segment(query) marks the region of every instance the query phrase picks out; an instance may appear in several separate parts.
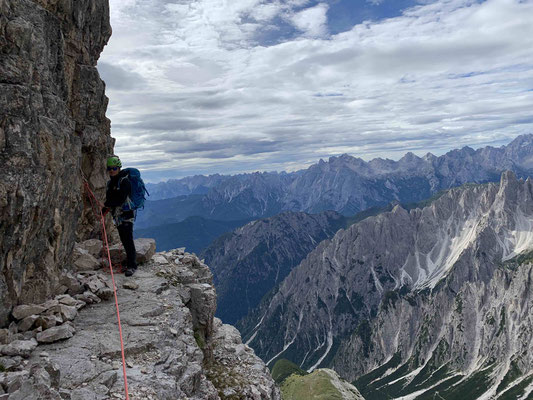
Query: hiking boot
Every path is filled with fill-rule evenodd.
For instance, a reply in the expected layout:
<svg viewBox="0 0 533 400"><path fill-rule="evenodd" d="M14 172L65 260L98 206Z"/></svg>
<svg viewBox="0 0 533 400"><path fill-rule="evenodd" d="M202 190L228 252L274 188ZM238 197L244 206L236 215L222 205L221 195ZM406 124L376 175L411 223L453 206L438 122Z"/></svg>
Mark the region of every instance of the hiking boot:
<svg viewBox="0 0 533 400"><path fill-rule="evenodd" d="M131 268L127 268L125 272L125 276L128 277L132 276L136 271L136 269Z"/></svg>

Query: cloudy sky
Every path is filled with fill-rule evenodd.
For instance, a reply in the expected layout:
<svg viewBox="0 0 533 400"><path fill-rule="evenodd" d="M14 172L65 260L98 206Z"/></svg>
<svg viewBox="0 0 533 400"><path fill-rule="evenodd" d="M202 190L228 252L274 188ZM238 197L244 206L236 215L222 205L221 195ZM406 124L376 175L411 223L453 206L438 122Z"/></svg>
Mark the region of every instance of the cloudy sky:
<svg viewBox="0 0 533 400"><path fill-rule="evenodd" d="M400 158L407 150L423 156L428 151L438 155L458 146L504 145L520 134L533 132L533 0L329 0L110 0L113 35L98 64L110 101L108 111L117 152L128 166L138 166L150 182L195 174L230 173L260 170L296 170L333 155L346 153L368 159L376 157Z"/></svg>

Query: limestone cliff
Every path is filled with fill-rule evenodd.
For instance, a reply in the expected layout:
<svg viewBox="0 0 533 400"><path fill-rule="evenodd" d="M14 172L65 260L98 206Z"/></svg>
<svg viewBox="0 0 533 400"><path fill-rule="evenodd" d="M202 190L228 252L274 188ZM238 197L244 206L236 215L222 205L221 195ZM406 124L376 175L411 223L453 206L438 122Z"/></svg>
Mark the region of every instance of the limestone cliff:
<svg viewBox="0 0 533 400"><path fill-rule="evenodd" d="M107 0L0 0L0 292L0 327L6 325L11 308L18 303L39 302L53 295L59 283L62 268L67 267L75 240L89 237L93 234L94 224L83 195L83 174L98 195L102 195L105 185L104 159L113 149L113 140L110 136L110 124L105 115L108 102L104 92L105 87L95 67L99 56L111 33Z"/></svg>
<svg viewBox="0 0 533 400"><path fill-rule="evenodd" d="M445 399L529 398L533 391L533 363L530 350L533 333L531 317L532 298L531 293L533 242L533 181L518 179L512 172L505 172L499 184L468 185L450 190L424 207L407 210L397 206L391 211L364 220L338 232L331 240L324 241L294 269L243 330L244 338L268 364L279 358L286 358L309 370L326 366L332 367L343 377L354 382L366 399L409 398L432 399L436 388ZM507 397L518 392L521 397Z"/></svg>

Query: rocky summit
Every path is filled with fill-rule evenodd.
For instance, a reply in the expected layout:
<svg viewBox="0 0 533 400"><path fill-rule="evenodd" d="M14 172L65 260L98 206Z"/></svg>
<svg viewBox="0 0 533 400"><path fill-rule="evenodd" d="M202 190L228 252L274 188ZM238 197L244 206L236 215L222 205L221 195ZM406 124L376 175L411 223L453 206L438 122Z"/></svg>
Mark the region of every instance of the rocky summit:
<svg viewBox="0 0 533 400"><path fill-rule="evenodd" d="M426 206L408 211L398 206L391 211L364 220L338 232L331 240L324 241L287 277L273 296L266 301L244 329L245 339L269 365L279 358L286 358L311 371L319 367L331 366L344 378L354 382L365 398L431 398L438 391L446 399L509 398L514 393L525 399L533 392L533 362L530 349L533 336L531 277L531 251L533 247L533 184L531 180L518 180L512 172L505 172L498 183L466 186L450 190Z"/></svg>
<svg viewBox="0 0 533 400"><path fill-rule="evenodd" d="M140 268L133 279L119 275L115 276L121 315L130 399L196 399L200 400L231 399L280 399L279 391L264 364L249 347L243 344L237 330L215 318L216 297L209 269L194 256L179 249L157 254ZM19 306L14 309L14 316L22 322L5 333L7 344L0 347L0 365L5 372L0 376L0 398L19 399L101 399L124 398L124 386L118 326L114 302L106 296L95 296L101 289L85 277L90 276L106 285L111 285L111 276L101 270L79 275L79 279L88 292L75 299L67 294L47 304ZM37 320L43 316L68 320L65 324L44 328ZM38 330L14 333L29 317ZM94 304L88 305L87 299L93 299Z"/></svg>

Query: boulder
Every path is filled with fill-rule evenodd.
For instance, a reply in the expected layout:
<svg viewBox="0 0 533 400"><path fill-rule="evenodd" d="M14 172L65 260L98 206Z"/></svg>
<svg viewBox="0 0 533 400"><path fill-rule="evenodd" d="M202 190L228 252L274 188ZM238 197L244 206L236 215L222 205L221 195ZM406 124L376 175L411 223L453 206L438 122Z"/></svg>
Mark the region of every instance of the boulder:
<svg viewBox="0 0 533 400"><path fill-rule="evenodd" d="M20 366L23 362L23 358L19 356L2 356L4 357L0 357L0 365L2 365L6 371L9 371L14 370ZM0 379L0 388L1 386L1 377Z"/></svg>
<svg viewBox="0 0 533 400"><path fill-rule="evenodd" d="M16 372L10 374L11 376L7 378L4 382L9 394L9 400L37 400L41 399L52 400L62 400L62 398L57 390L59 383L59 371L54 371L53 367L49 365L42 365L33 363L30 367L30 371Z"/></svg>
<svg viewBox="0 0 533 400"><path fill-rule="evenodd" d="M87 240L76 244L76 247L80 248L86 251L91 255L96 258L98 258L101 256L103 248L103 244L101 240L97 239L89 239Z"/></svg>
<svg viewBox="0 0 533 400"><path fill-rule="evenodd" d="M84 287L79 281L76 277L69 273L65 273L61 278L60 280L60 284L66 286L67 288L67 293L71 295L73 295L80 294L84 292Z"/></svg>
<svg viewBox="0 0 533 400"><path fill-rule="evenodd" d="M93 293L96 293L101 289L106 287L106 283L96 275L91 276L83 279L83 282L88 289Z"/></svg>
<svg viewBox="0 0 533 400"><path fill-rule="evenodd" d="M61 304L69 306L77 306L78 302L78 301L69 295L61 295L56 298L59 302Z"/></svg>
<svg viewBox="0 0 533 400"><path fill-rule="evenodd" d="M29 357L34 349L36 348L38 343L33 339L28 340L16 340L7 345L2 346L0 349L0 353L7 356L12 356Z"/></svg>
<svg viewBox="0 0 533 400"><path fill-rule="evenodd" d="M44 330L48 329L57 325L57 321L55 317L53 316L39 316L35 322L34 324L36 327L40 327Z"/></svg>
<svg viewBox="0 0 533 400"><path fill-rule="evenodd" d="M140 238L142 239L136 239L134 240L136 251L136 262L139 264L145 263L149 261L155 253L156 247L156 243L154 239ZM125 264L126 260L126 254L122 244L117 244L110 247L110 254L113 264L119 264L117 263Z"/></svg>
<svg viewBox="0 0 533 400"><path fill-rule="evenodd" d="M110 299L113 297L114 293L112 289L106 286L100 289L96 292L96 294L100 299L105 301Z"/></svg>
<svg viewBox="0 0 533 400"><path fill-rule="evenodd" d="M32 304L30 305L20 305L15 307L12 312L13 317L18 320L21 320L27 317L32 315L36 315L40 314L46 310L46 308L40 305L36 305Z"/></svg>
<svg viewBox="0 0 533 400"><path fill-rule="evenodd" d="M121 263L126 260L126 256L125 251L121 243L110 246L109 250L109 254L111 258L111 260L113 264L117 264ZM107 255L105 255L104 259L107 263Z"/></svg>
<svg viewBox="0 0 533 400"><path fill-rule="evenodd" d="M29 330L34 324L35 322L39 317L38 315L32 315L25 318L19 322L18 327L18 331L21 332L25 332Z"/></svg>
<svg viewBox="0 0 533 400"><path fill-rule="evenodd" d="M46 302L41 304L41 306L48 310L59 305L59 301L56 299L52 299L47 301Z"/></svg>
<svg viewBox="0 0 533 400"><path fill-rule="evenodd" d="M63 317L63 321L70 321L74 320L77 315L77 308L72 306L68 306L63 304L59 304L59 305L53 307L49 309L49 312L51 312L55 314L59 314Z"/></svg>
<svg viewBox="0 0 533 400"><path fill-rule="evenodd" d="M216 295L214 287L208 284L199 283L201 284L193 284L189 285L191 298L189 305L188 304L190 310L193 322L193 325L195 332L201 333L204 339L208 339L212 335L213 329L213 320L216 308Z"/></svg>
<svg viewBox="0 0 533 400"><path fill-rule="evenodd" d="M139 285L136 282L132 281L127 281L123 283L123 288L131 290L135 290L138 289Z"/></svg>
<svg viewBox="0 0 533 400"><path fill-rule="evenodd" d="M88 253L82 254L74 261L75 270L79 272L82 271L93 271L101 268L101 262L95 258L95 257Z"/></svg>
<svg viewBox="0 0 533 400"><path fill-rule="evenodd" d="M0 345L5 344L9 343L8 342L9 335L9 331L6 329L0 329Z"/></svg>
<svg viewBox="0 0 533 400"><path fill-rule="evenodd" d="M85 291L84 293L76 295L75 297L77 300L85 302L87 304L93 304L100 303L101 299L93 293L90 291Z"/></svg>
<svg viewBox="0 0 533 400"><path fill-rule="evenodd" d="M156 243L154 239L141 238L135 240L136 255L136 259L137 263L145 263L149 261L155 253L156 247Z"/></svg>
<svg viewBox="0 0 533 400"><path fill-rule="evenodd" d="M65 323L65 324L58 326L53 327L46 330L38 334L37 335L37 341L40 343L52 343L57 341L66 339L70 338L74 335L76 331L74 327L69 323Z"/></svg>

